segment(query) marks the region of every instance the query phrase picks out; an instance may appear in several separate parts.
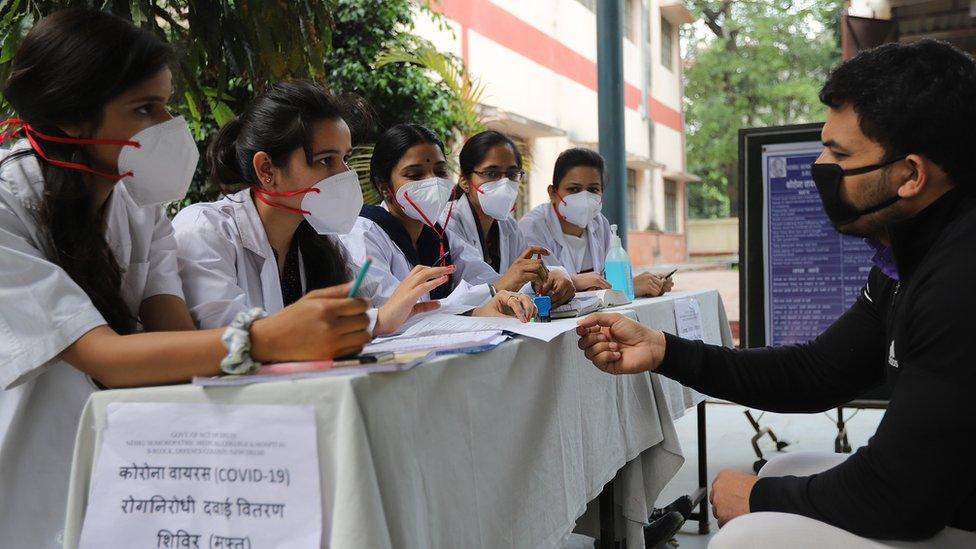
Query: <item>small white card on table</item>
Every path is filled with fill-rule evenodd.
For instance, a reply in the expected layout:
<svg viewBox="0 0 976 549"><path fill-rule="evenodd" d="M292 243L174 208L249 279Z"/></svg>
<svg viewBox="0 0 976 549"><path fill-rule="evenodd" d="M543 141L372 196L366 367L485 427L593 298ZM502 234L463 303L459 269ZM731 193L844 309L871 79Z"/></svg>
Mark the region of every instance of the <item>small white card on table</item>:
<svg viewBox="0 0 976 549"><path fill-rule="evenodd" d="M685 339L694 340L704 340L704 331L700 309L700 305L697 299L693 297L677 299L674 302L674 311L677 333L676 335Z"/></svg>
<svg viewBox="0 0 976 549"><path fill-rule="evenodd" d="M107 424L93 477L80 543L80 548L128 547L181 548L298 548L319 547L322 533L321 497L314 411L313 406L184 404L178 403L110 403L107 409Z"/></svg>

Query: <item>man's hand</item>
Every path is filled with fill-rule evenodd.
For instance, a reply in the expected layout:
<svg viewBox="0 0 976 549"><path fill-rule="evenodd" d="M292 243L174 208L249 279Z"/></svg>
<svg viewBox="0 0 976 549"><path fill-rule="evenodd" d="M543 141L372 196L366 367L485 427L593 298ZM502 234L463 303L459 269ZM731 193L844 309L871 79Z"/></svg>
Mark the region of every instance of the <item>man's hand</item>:
<svg viewBox="0 0 976 549"><path fill-rule="evenodd" d="M580 320L576 332L580 336L578 347L584 351L586 358L592 361L599 369L612 374L632 374L656 369L663 359L665 350L665 339L662 332L650 329L618 313L594 313Z"/></svg>
<svg viewBox="0 0 976 549"><path fill-rule="evenodd" d="M720 471L713 482L710 494L710 501L712 505L713 515L718 521L720 527L732 519L750 512L749 500L752 488L758 480L758 476L731 469L725 469Z"/></svg>

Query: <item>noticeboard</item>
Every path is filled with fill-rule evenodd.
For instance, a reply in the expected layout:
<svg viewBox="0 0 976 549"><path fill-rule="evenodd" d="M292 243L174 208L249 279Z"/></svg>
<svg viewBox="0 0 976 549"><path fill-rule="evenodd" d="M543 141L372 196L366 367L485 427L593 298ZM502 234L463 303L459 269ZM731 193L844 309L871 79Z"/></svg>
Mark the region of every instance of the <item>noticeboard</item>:
<svg viewBox="0 0 976 549"><path fill-rule="evenodd" d="M810 166L821 153L820 131L822 123L741 130L739 134L740 251L741 339L743 348L806 342L816 337L853 304L867 280L873 251L861 238L840 235L829 223L810 173Z"/></svg>

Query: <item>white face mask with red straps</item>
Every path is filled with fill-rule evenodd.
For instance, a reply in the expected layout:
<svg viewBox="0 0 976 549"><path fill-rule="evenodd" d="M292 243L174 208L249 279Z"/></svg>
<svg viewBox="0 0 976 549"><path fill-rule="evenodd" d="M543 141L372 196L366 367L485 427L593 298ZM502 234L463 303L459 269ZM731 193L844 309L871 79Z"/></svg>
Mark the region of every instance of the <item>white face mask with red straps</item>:
<svg viewBox="0 0 976 549"><path fill-rule="evenodd" d="M514 207L518 194L519 183L507 178L485 183L479 186L472 185L479 194L478 200L483 212L497 220L504 220L508 218Z"/></svg>
<svg viewBox="0 0 976 549"><path fill-rule="evenodd" d="M357 173L350 169L321 180L313 186L292 191L269 191L257 185L252 187L255 198L270 206L301 214L319 234L349 234L364 203ZM295 208L269 199L276 197L289 197L303 195L301 208Z"/></svg>
<svg viewBox="0 0 976 549"><path fill-rule="evenodd" d="M444 178L434 177L427 179L411 182L404 185L397 190L395 196L397 202L407 216L421 222L433 229L450 198L454 183Z"/></svg>
<svg viewBox="0 0 976 549"><path fill-rule="evenodd" d="M586 227L590 221L600 213L602 205L602 199L601 195L587 191L582 191L572 194L570 194L564 198L557 191L556 195L560 199L560 203L554 207L558 216L572 224L579 227Z"/></svg>

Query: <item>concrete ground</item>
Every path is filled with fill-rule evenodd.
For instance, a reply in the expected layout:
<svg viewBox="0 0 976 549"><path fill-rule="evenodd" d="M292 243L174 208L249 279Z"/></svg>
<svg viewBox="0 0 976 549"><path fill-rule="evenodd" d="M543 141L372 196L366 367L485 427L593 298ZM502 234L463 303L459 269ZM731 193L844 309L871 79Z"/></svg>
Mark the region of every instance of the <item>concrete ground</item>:
<svg viewBox="0 0 976 549"><path fill-rule="evenodd" d="M707 457L709 485L719 470L729 468L751 473L756 457L749 442L754 432L744 414L745 408L735 405L712 403L707 405ZM832 411L829 418L823 414L783 414L765 413L759 422L762 426L771 428L779 439L791 443L783 452L804 451L817 451L832 452L837 431L835 425L836 411ZM666 487L655 504L662 508L679 496L691 494L698 486L697 425L695 412L691 411L675 423L686 461L674 478ZM863 446L874 432L883 414L883 410L861 410L852 417L853 410L845 410L849 442L853 448ZM711 534L699 536L697 522L687 522L675 539L677 546L683 549L705 548L718 528L715 519L710 520ZM567 548L593 548L591 539L575 535L562 547ZM760 441L760 447L767 458L777 455L774 444L767 436Z"/></svg>
<svg viewBox="0 0 976 549"><path fill-rule="evenodd" d="M719 470L729 468L751 473L756 457L749 441L755 432L744 415L746 408L727 404L708 404L706 412L707 424L707 457L709 484ZM823 414L785 414L765 413L759 422L762 426L771 428L778 438L791 443L782 452L805 451L833 452L837 430L835 424L836 410ZM666 505L681 495L692 493L698 486L697 426L695 413L691 412L677 421L676 426L686 461L675 477L662 493L657 503L658 507ZM854 449L866 444L875 431L883 414L883 410L860 410L852 417L853 410L845 410L849 442ZM676 539L681 548L706 548L709 539L717 530L717 524L711 519L711 535L697 535L697 523L687 523ZM760 441L760 447L767 459L778 454L773 443L767 436Z"/></svg>

